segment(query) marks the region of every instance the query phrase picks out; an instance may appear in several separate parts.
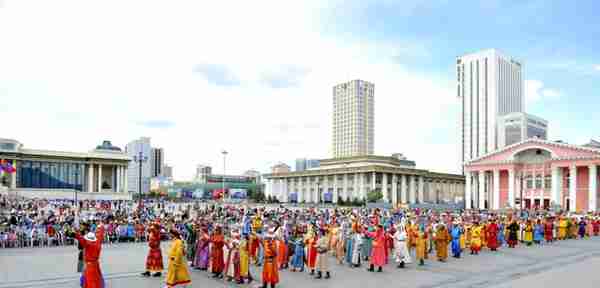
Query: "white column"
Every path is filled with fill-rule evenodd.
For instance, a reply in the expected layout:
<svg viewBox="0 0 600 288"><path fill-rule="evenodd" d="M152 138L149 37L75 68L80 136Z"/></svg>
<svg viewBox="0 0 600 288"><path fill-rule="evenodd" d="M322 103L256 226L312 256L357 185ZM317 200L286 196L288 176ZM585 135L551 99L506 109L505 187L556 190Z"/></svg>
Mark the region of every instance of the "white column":
<svg viewBox="0 0 600 288"><path fill-rule="evenodd" d="M119 193L120 191L121 185L120 180L121 182L121 166L115 166L114 172L115 172L113 177L117 178L115 182L116 184L114 188L115 191L113 192Z"/></svg>
<svg viewBox="0 0 600 288"><path fill-rule="evenodd" d="M418 203L423 203L425 202L424 193L424 177L422 176L418 176Z"/></svg>
<svg viewBox="0 0 600 288"><path fill-rule="evenodd" d="M346 201L348 200L348 174L344 174L343 177L343 183L342 200L343 198L345 202Z"/></svg>
<svg viewBox="0 0 600 288"><path fill-rule="evenodd" d="M514 208L515 206L515 172L513 168L512 168L508 170L509 179L508 186L508 204L512 207Z"/></svg>
<svg viewBox="0 0 600 288"><path fill-rule="evenodd" d="M376 172L372 172L371 183L371 188L369 192L375 190L376 188Z"/></svg>
<svg viewBox="0 0 600 288"><path fill-rule="evenodd" d="M333 197L332 201L333 203L337 203L338 199L338 176L339 175L335 174L333 176Z"/></svg>
<svg viewBox="0 0 600 288"><path fill-rule="evenodd" d="M355 173L353 180L353 192L350 200L353 200L358 197L359 193L359 173Z"/></svg>
<svg viewBox="0 0 600 288"><path fill-rule="evenodd" d="M592 211L595 212L597 207L597 166L595 165L590 165L589 168L589 197L588 195L589 200L588 207L588 211Z"/></svg>
<svg viewBox="0 0 600 288"><path fill-rule="evenodd" d="M560 184L559 173L559 167L552 167L551 190L551 205L556 204L560 205L561 204L560 199L560 192L561 188L559 182Z"/></svg>
<svg viewBox="0 0 600 288"><path fill-rule="evenodd" d="M128 187L128 168L126 165L123 170L123 193L129 194Z"/></svg>
<svg viewBox="0 0 600 288"><path fill-rule="evenodd" d="M12 173L11 174L11 186L10 184L11 189L15 189L17 188L16 184L17 180L17 173L21 172L17 170L14 171L16 172ZM16 167L12 167L16 169Z"/></svg>
<svg viewBox="0 0 600 288"><path fill-rule="evenodd" d="M269 197L272 193L273 189L273 181L276 181L273 179L268 179L266 180L265 191L265 197Z"/></svg>
<svg viewBox="0 0 600 288"><path fill-rule="evenodd" d="M484 209L485 207L485 171L479 171L478 174L478 201L479 203L478 208L480 209Z"/></svg>
<svg viewBox="0 0 600 288"><path fill-rule="evenodd" d="M101 192L102 190L102 164L98 164L98 177L97 181L98 183L97 188L98 186L98 191L96 192Z"/></svg>
<svg viewBox="0 0 600 288"><path fill-rule="evenodd" d="M410 175L409 182L410 182L409 187L409 203L411 204L415 204L416 202L416 176L414 175Z"/></svg>
<svg viewBox="0 0 600 288"><path fill-rule="evenodd" d="M465 187L465 193L464 197L465 203L465 209L472 209L471 204L472 196L471 198L472 188L472 173L468 171L465 171L465 182L466 180Z"/></svg>
<svg viewBox="0 0 600 288"><path fill-rule="evenodd" d="M93 164L91 163L89 164L88 165L88 170L87 191L89 192L93 192L94 184L93 171Z"/></svg>
<svg viewBox="0 0 600 288"><path fill-rule="evenodd" d="M325 175L324 177L323 184L323 192L321 196L322 203L323 202L325 202L325 193L328 193L329 191L329 184L330 186L329 179L329 175Z"/></svg>
<svg viewBox="0 0 600 288"><path fill-rule="evenodd" d="M401 194L401 203L406 205L408 197L407 196L407 176L403 174L401 176L401 190L400 188Z"/></svg>
<svg viewBox="0 0 600 288"><path fill-rule="evenodd" d="M493 170L493 202L491 207L494 209L500 209L500 171L498 170Z"/></svg>
<svg viewBox="0 0 600 288"><path fill-rule="evenodd" d="M382 186L381 191L383 195L383 200L385 203L389 202L388 192L387 185L387 173L382 173Z"/></svg>
<svg viewBox="0 0 600 288"><path fill-rule="evenodd" d="M366 173L361 173L360 175L360 179L361 181L359 185L360 193L360 199L362 200L366 200L367 198L367 190L365 187L365 185Z"/></svg>
<svg viewBox="0 0 600 288"><path fill-rule="evenodd" d="M577 210L576 204L577 198L577 194L576 196L577 190L577 167L575 166L571 166L570 169L570 174L569 199L570 207L569 207L571 212L576 212Z"/></svg>
<svg viewBox="0 0 600 288"><path fill-rule="evenodd" d="M397 207L396 206L398 203L398 194L397 183L398 179L397 178L397 174L392 174L392 201L393 207Z"/></svg>

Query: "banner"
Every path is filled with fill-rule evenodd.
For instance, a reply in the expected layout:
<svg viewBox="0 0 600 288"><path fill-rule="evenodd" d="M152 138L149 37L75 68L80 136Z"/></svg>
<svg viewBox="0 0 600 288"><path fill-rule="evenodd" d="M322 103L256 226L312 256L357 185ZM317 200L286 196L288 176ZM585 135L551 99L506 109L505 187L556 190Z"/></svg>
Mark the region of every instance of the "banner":
<svg viewBox="0 0 600 288"><path fill-rule="evenodd" d="M247 190L245 189L241 189L238 188L234 189L230 189L229 191L231 198L238 199L246 199L247 197Z"/></svg>

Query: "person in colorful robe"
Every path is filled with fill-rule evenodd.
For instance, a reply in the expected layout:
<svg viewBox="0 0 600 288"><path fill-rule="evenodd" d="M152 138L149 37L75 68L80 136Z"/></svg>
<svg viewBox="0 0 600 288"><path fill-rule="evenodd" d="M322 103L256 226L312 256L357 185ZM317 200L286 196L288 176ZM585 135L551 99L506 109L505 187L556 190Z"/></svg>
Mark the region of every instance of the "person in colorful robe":
<svg viewBox="0 0 600 288"><path fill-rule="evenodd" d="M214 278L220 278L223 276L222 273L224 269L224 256L223 252L224 242L224 236L222 233L222 228L216 225L214 233L210 238L211 248L210 254L211 252L211 271Z"/></svg>
<svg viewBox="0 0 600 288"><path fill-rule="evenodd" d="M595 216L593 220L593 234L594 236L598 236L600 233L600 218L597 216Z"/></svg>
<svg viewBox="0 0 600 288"><path fill-rule="evenodd" d="M250 262L249 253L249 238L248 234L244 234L241 238L239 245L239 259L240 257L239 264L239 282L244 283L252 283L253 279L249 269Z"/></svg>
<svg viewBox="0 0 600 288"><path fill-rule="evenodd" d="M547 243L549 243L553 242L554 238L553 237L554 226L553 221L549 218L547 218L544 224L544 237Z"/></svg>
<svg viewBox="0 0 600 288"><path fill-rule="evenodd" d="M105 284L100 267L99 261L102 248L102 243L104 239L104 226L102 221L95 232L89 232L83 237L79 232L75 233L74 237L83 248L85 265L82 278L82 288L104 288Z"/></svg>
<svg viewBox="0 0 600 288"><path fill-rule="evenodd" d="M563 217L560 217L560 219L558 225L558 239L561 240L566 240L567 238L568 221Z"/></svg>
<svg viewBox="0 0 600 288"><path fill-rule="evenodd" d="M482 243L481 240L482 227L476 222L474 224L471 229L471 245L470 249L471 251L471 255L476 255L480 253Z"/></svg>
<svg viewBox="0 0 600 288"><path fill-rule="evenodd" d="M338 227L336 233L335 252L336 259L338 264L343 264L345 256L345 243L346 243L345 239L346 233L344 233L344 229L342 227Z"/></svg>
<svg viewBox="0 0 600 288"><path fill-rule="evenodd" d="M441 223L437 226L436 236L435 240L436 254L438 261L443 262L447 261L448 255L448 245L450 241L450 237L447 229L445 224Z"/></svg>
<svg viewBox="0 0 600 288"><path fill-rule="evenodd" d="M538 245L543 243L544 237L544 228L541 222L542 221L538 219L535 225L534 226L534 243L538 244Z"/></svg>
<svg viewBox="0 0 600 288"><path fill-rule="evenodd" d="M292 265L291 270L293 272L304 272L304 242L302 238L298 236L295 240L295 246L294 255L292 256L291 265Z"/></svg>
<svg viewBox="0 0 600 288"><path fill-rule="evenodd" d="M405 268L405 264L412 262L410 256L408 249L407 240L407 235L404 224L401 223L397 225L396 230L393 236L394 244L394 257L397 264L397 268Z"/></svg>
<svg viewBox="0 0 600 288"><path fill-rule="evenodd" d="M329 240L326 232L321 231L321 236L318 240L316 244L317 250L317 274L316 279L320 279L323 277L323 273L325 273L325 279L330 279L329 262L329 257L328 253L329 249Z"/></svg>
<svg viewBox="0 0 600 288"><path fill-rule="evenodd" d="M580 239L584 239L586 236L586 223L584 218L582 216L581 218L578 222L578 235Z"/></svg>
<svg viewBox="0 0 600 288"><path fill-rule="evenodd" d="M532 223L531 220L527 220L524 231L524 236L523 240L527 246L531 246L533 242L533 232L534 228Z"/></svg>
<svg viewBox="0 0 600 288"><path fill-rule="evenodd" d="M191 281L188 270L186 257L184 249L184 243L179 232L173 229L170 232L173 240L170 247L168 257L168 269L166 281L167 287L170 288L180 286L186 286L191 283Z"/></svg>
<svg viewBox="0 0 600 288"><path fill-rule="evenodd" d="M314 275L315 274L317 255L317 250L316 246L317 238L315 234L312 229L311 230L309 225L309 230L306 235L304 242L307 251L306 256L307 254L306 265L307 267L310 271L310 275Z"/></svg>
<svg viewBox="0 0 600 288"><path fill-rule="evenodd" d="M353 226L349 229L344 230L345 234L345 238L344 236L345 242L345 262L351 266L353 266L352 261L353 248L354 228L354 224L351 225Z"/></svg>
<svg viewBox="0 0 600 288"><path fill-rule="evenodd" d="M499 229L497 224L496 223L495 219L492 219L485 230L487 234L487 247L492 251L497 251L498 245L499 247L497 238Z"/></svg>
<svg viewBox="0 0 600 288"><path fill-rule="evenodd" d="M271 288L274 288L279 283L279 279L277 259L277 250L274 229L270 229L265 235L263 240L261 242L261 246L263 247L264 255L264 261L263 265L262 278L263 288L267 288L269 284Z"/></svg>
<svg viewBox="0 0 600 288"><path fill-rule="evenodd" d="M352 267L356 268L361 266L362 252L363 239L363 235L360 230L360 225L355 228L357 229L353 234L352 244L351 257L351 263Z"/></svg>
<svg viewBox="0 0 600 288"><path fill-rule="evenodd" d="M426 231L424 225L420 225L420 226L416 232L415 242L416 260L419 261L419 266L423 266L426 254L426 249L428 238L427 232Z"/></svg>
<svg viewBox="0 0 600 288"><path fill-rule="evenodd" d="M164 268L162 254L160 244L160 226L156 223L154 223L150 226L148 240L149 251L146 260L146 271L142 275L146 277L152 276L155 277L160 277Z"/></svg>
<svg viewBox="0 0 600 288"><path fill-rule="evenodd" d="M383 226L379 225L375 231L376 232L368 232L370 231L365 232L365 235L372 239L372 246L370 258L370 266L368 271L375 272L374 267L377 267L377 272L382 272L382 268L385 264L385 238Z"/></svg>
<svg viewBox="0 0 600 288"><path fill-rule="evenodd" d="M208 269L209 261L210 257L209 250L210 236L208 232L208 228L204 224L200 230L198 240L196 244L196 254L193 263L193 267L200 270L205 271Z"/></svg>
<svg viewBox="0 0 600 288"><path fill-rule="evenodd" d="M367 233L371 233L375 231L373 227L368 227L363 235L363 239L361 255L362 256L364 261L369 261L369 257L371 256L372 245L373 239L367 235L370 235Z"/></svg>
<svg viewBox="0 0 600 288"><path fill-rule="evenodd" d="M458 221L455 221L452 226L451 232L450 234L452 241L451 247L452 249L452 253L454 258L460 258L462 250L460 240L461 242L461 236L463 235L462 230Z"/></svg>
<svg viewBox="0 0 600 288"><path fill-rule="evenodd" d="M507 241L509 248L515 248L518 242L519 224L517 224L517 221L513 219L511 223L509 224L507 228L509 232Z"/></svg>
<svg viewBox="0 0 600 288"><path fill-rule="evenodd" d="M227 251L225 260L224 265L224 274L226 278L226 281L234 281L238 284L244 284L241 280L240 273L240 269L239 245L240 235L235 231L231 233L232 240L226 241L224 247Z"/></svg>

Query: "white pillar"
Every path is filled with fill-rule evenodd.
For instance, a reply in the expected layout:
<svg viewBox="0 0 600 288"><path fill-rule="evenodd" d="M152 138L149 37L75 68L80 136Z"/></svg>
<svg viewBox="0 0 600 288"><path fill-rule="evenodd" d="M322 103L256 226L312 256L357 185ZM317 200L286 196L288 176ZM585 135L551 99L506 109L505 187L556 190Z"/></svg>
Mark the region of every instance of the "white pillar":
<svg viewBox="0 0 600 288"><path fill-rule="evenodd" d="M418 203L423 203L425 202L424 193L424 177L422 176L418 176Z"/></svg>
<svg viewBox="0 0 600 288"><path fill-rule="evenodd" d="M414 175L410 175L409 182L410 182L409 187L409 203L411 204L415 204L416 202L416 176Z"/></svg>
<svg viewBox="0 0 600 288"><path fill-rule="evenodd" d="M590 165L589 168L589 194L588 199L589 197L588 211L592 211L595 212L597 207L597 166L595 165Z"/></svg>
<svg viewBox="0 0 600 288"><path fill-rule="evenodd" d="M396 206L398 203L398 187L397 183L398 179L397 178L397 174L392 174L392 201L393 207L397 207Z"/></svg>
<svg viewBox="0 0 600 288"><path fill-rule="evenodd" d="M514 208L515 206L515 172L512 168L508 170L509 179L508 186L508 204L512 207Z"/></svg>
<svg viewBox="0 0 600 288"><path fill-rule="evenodd" d="M353 179L353 192L350 199L348 200L353 200L358 197L359 193L359 173L355 173Z"/></svg>
<svg viewBox="0 0 600 288"><path fill-rule="evenodd" d="M498 170L493 170L493 201L492 205L493 209L500 209L500 171Z"/></svg>
<svg viewBox="0 0 600 288"><path fill-rule="evenodd" d="M333 203L337 203L338 199L338 176L339 175L335 174L333 176L333 197L332 201Z"/></svg>
<svg viewBox="0 0 600 288"><path fill-rule="evenodd" d="M560 206L560 196L559 175L559 168L557 167L552 167L551 170L552 170L551 187L551 205L554 204L559 204Z"/></svg>
<svg viewBox="0 0 600 288"><path fill-rule="evenodd" d="M359 185L360 193L360 199L362 200L366 200L367 198L367 190L365 187L366 173L361 173L359 177L361 181Z"/></svg>
<svg viewBox="0 0 600 288"><path fill-rule="evenodd" d="M265 191L265 197L269 197L272 193L273 189L273 181L276 181L273 179L268 179L266 180Z"/></svg>
<svg viewBox="0 0 600 288"><path fill-rule="evenodd" d="M120 191L121 185L120 180L121 182L121 166L115 166L114 171L114 175L112 176L116 178L114 192L119 193Z"/></svg>
<svg viewBox="0 0 600 288"><path fill-rule="evenodd" d="M93 169L93 165L94 164L90 163L88 165L88 170L87 191L89 192L93 192L94 186Z"/></svg>
<svg viewBox="0 0 600 288"><path fill-rule="evenodd" d="M570 169L570 178L569 195L570 211L572 212L576 212L577 210L576 204L577 202L577 194L576 196L577 188L577 167L575 166L571 166Z"/></svg>
<svg viewBox="0 0 600 288"><path fill-rule="evenodd" d="M376 188L376 172L372 172L371 183L371 188L369 192L375 190Z"/></svg>
<svg viewBox="0 0 600 288"><path fill-rule="evenodd" d="M126 165L123 170L123 193L129 194L128 187L128 168Z"/></svg>
<svg viewBox="0 0 600 288"><path fill-rule="evenodd" d="M400 188L401 194L401 203L406 205L408 197L407 196L407 176L403 174L401 176L401 190Z"/></svg>
<svg viewBox="0 0 600 288"><path fill-rule="evenodd" d="M101 192L102 190L102 164L98 164L98 180L97 178L98 185L97 183L98 191L96 192Z"/></svg>
<svg viewBox="0 0 600 288"><path fill-rule="evenodd" d="M465 182L466 180L465 187L465 193L464 197L465 203L465 209L472 209L471 204L472 199L471 195L472 191L472 173L468 171L465 171Z"/></svg>
<svg viewBox="0 0 600 288"><path fill-rule="evenodd" d="M479 171L478 174L478 201L479 203L478 208L480 209L484 209L485 207L485 171Z"/></svg>
<svg viewBox="0 0 600 288"><path fill-rule="evenodd" d="M346 201L348 200L348 174L344 174L343 177L342 200L343 198L345 202Z"/></svg>
<svg viewBox="0 0 600 288"><path fill-rule="evenodd" d="M389 202L388 192L387 185L387 173L382 173L382 186L381 191L383 195L383 200L385 203Z"/></svg>

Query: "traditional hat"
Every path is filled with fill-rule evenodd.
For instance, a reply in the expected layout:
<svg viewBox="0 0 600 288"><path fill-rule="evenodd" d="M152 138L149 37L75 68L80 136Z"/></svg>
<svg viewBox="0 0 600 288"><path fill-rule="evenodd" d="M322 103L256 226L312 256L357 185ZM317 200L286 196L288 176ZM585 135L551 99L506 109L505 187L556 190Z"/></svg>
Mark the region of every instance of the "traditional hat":
<svg viewBox="0 0 600 288"><path fill-rule="evenodd" d="M84 239L89 241L94 242L97 240L96 237L95 233L91 232L87 233L84 237Z"/></svg>

